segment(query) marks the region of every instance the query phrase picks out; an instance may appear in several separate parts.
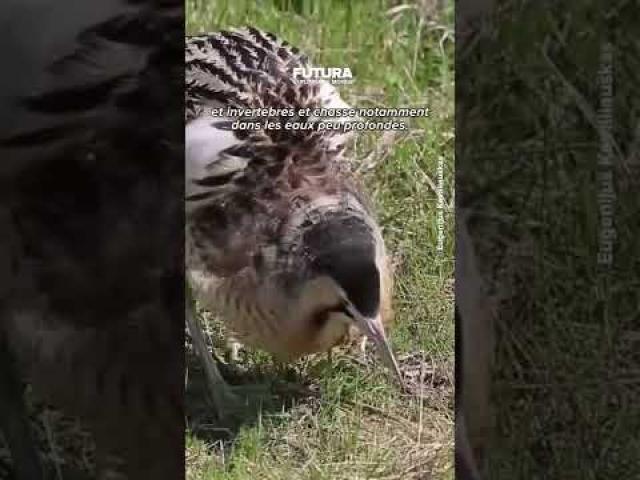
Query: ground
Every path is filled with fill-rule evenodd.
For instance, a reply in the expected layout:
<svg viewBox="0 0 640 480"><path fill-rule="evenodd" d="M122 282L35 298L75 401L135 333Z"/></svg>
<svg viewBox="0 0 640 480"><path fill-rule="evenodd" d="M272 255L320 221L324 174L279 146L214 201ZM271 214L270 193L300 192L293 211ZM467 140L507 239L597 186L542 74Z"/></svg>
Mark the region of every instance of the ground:
<svg viewBox="0 0 640 480"><path fill-rule="evenodd" d="M310 357L290 365L277 365L261 352L243 351L237 369L243 372L238 382L255 381L268 385L275 399L256 408L244 423L227 428L216 428L205 398L200 367L193 357L189 358L187 398L188 420L186 459L189 480L244 479L453 479L453 368L454 362L453 275L454 135L453 2L424 1L412 4L384 1L337 1L275 0L256 2L242 0L210 2L187 0L187 34L252 25L274 33L306 52L317 66L348 66L356 79L352 85L339 87L344 100L357 107L427 105L431 111L427 118L410 119L409 133L377 132L361 136L356 143L354 162L370 189L396 269L394 298L395 320L389 335L404 372L415 386L415 395L401 394L372 358L360 359L356 351L346 349L335 353L330 364L326 355ZM222 357L225 343L220 327L207 312L202 312L214 350ZM438 249L438 190L443 192L442 208L444 239L442 251Z"/></svg>

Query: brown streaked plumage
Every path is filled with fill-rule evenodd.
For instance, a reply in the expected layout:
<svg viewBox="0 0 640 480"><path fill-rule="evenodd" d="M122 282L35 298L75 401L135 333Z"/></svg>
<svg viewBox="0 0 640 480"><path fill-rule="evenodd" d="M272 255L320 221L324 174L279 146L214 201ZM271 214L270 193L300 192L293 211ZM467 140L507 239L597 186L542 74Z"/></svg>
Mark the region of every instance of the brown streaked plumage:
<svg viewBox="0 0 640 480"><path fill-rule="evenodd" d="M391 273L382 235L362 186L352 174L344 152L349 136L341 130L317 130L318 118L298 115L301 108L348 108L330 83L314 80L306 83L293 76L293 69L309 63L298 50L270 34L251 28L241 31L223 32L186 39L186 74L187 268L196 295L208 308L220 315L238 340L286 359L327 350L345 338L354 325L375 342L388 366L400 376L384 333L384 325L391 317ZM295 116L281 115L267 118L281 128L232 129L233 117L211 113L219 107L291 109ZM313 127L305 130L285 129L286 121L306 122ZM249 119L264 127L267 119L253 114ZM332 120L345 123L348 117Z"/></svg>

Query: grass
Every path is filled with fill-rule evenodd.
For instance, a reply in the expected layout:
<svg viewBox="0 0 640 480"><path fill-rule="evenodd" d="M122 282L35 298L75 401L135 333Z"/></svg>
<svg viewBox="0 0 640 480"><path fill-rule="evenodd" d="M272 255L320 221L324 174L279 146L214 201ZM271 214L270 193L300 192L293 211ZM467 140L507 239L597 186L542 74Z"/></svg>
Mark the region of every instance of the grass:
<svg viewBox="0 0 640 480"><path fill-rule="evenodd" d="M430 117L409 119L411 128L407 133L376 132L360 136L355 147L355 167L361 171L377 206L386 241L397 268L394 301L396 316L391 333L391 341L406 374L423 386L422 395L401 395L373 362L356 362L354 353L345 348L330 365L323 354L303 359L294 364L274 366L266 354L243 350L239 366L249 376L269 380L278 401L257 410L256 415L238 428L227 430L215 424L204 400L198 363L190 363L188 393L187 471L189 480L244 479L453 479L453 234L453 92L453 1L441 7L432 2L402 4L386 1L213 1L187 0L187 34L252 25L273 32L307 53L316 65L350 67L356 82L340 88L344 100L357 107L428 105ZM438 252L437 190L439 166L443 170L444 218L444 248ZM218 326L204 311L213 344L220 354L223 341ZM286 380L301 387L297 393L278 390Z"/></svg>

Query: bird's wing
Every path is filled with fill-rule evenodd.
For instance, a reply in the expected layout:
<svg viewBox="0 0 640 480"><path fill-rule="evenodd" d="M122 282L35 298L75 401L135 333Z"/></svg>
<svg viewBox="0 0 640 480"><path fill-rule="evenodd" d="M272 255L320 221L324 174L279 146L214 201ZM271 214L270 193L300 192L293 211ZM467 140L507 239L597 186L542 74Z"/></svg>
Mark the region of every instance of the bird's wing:
<svg viewBox="0 0 640 480"><path fill-rule="evenodd" d="M282 86L294 83L294 69L312 67L309 59L294 46L270 33L251 27L241 30L220 32L203 35L187 37L185 54L186 68L186 106L187 120L197 116L207 107L212 108L231 106L240 107L254 106L256 99L255 86L259 85L267 89L277 89ZM349 108L348 104L342 101L336 88L327 81L316 81L319 92L317 106L328 108Z"/></svg>
<svg viewBox="0 0 640 480"><path fill-rule="evenodd" d="M294 111L303 108L349 108L333 85L321 79L305 83L294 78L294 68L310 66L308 59L295 47L271 34L250 27L242 30L187 37L185 47L186 77L186 192L188 201L195 204L217 198L222 202L229 194L241 190L246 191L250 184L258 185L264 178L264 172L282 170L276 163L283 163L291 151L303 149L309 152L306 158L314 159L314 151L341 151L351 136L342 132L302 132L278 130L254 132L232 127L235 119L225 115L227 107L244 108L288 108ZM299 118L269 118L284 123ZM245 120L261 122L266 118L253 117ZM346 121L346 117L333 120Z"/></svg>
<svg viewBox="0 0 640 480"><path fill-rule="evenodd" d="M293 77L293 68L307 65L308 61L297 49L278 39L273 35L250 27L244 30L187 37L185 54L186 68L186 108L188 118L196 116L206 107L234 106L239 107L250 105L254 82L271 85Z"/></svg>
<svg viewBox="0 0 640 480"><path fill-rule="evenodd" d="M308 59L296 48L270 34L250 27L243 30L215 33L187 38L185 47L186 67L186 106L185 157L188 236L206 247L195 251L205 252L201 261L207 264L208 271L221 275L231 275L252 264L265 245L279 243L282 224L287 222L294 206L294 199L302 189L308 197L325 194L328 182L335 188L343 179L338 170L349 168L340 156L350 136L342 131L317 129L299 130L284 128L287 121L317 122L317 117L298 115L299 109L334 108L349 109L333 85L321 79L303 80L294 76L294 67L310 67ZM259 124L259 129L243 128L233 124L238 118L225 111L227 107L250 109L288 109L293 115L277 114L267 118L281 128L264 128L267 117L251 114L241 119ZM333 121L349 121L345 116Z"/></svg>

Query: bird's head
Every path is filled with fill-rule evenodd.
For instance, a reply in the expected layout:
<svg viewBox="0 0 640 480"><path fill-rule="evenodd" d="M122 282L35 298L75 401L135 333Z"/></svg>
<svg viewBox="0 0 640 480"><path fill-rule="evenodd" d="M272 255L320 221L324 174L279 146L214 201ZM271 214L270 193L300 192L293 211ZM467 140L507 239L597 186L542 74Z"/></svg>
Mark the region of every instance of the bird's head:
<svg viewBox="0 0 640 480"><path fill-rule="evenodd" d="M355 327L372 341L385 365L402 381L398 366L385 333L384 322L391 285L387 278L386 261L382 239L375 225L369 220L351 215L333 214L324 217L321 221L308 225L302 237L307 264L306 271L307 280L302 289L301 300L304 306L309 329L313 329L320 342L330 342L343 336L351 327Z"/></svg>

